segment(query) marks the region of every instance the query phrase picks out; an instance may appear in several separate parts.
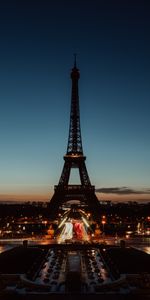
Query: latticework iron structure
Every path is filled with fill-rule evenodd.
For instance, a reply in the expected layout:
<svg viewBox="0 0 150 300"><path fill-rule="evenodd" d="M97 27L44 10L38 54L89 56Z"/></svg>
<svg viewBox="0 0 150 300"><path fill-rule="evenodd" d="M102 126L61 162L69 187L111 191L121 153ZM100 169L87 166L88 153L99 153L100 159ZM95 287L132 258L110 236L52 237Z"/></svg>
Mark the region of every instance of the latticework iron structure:
<svg viewBox="0 0 150 300"><path fill-rule="evenodd" d="M94 218L98 218L100 210L100 205L98 200L95 194L95 187L91 184L86 167L85 162L86 158L83 153L82 140L81 136L80 121L79 99L78 86L78 81L80 77L79 70L76 65L76 58L75 56L74 66L71 72L72 87L71 100L71 104L70 121L68 142L66 154L64 157L64 165L60 179L58 184L55 188L54 194L51 200L49 205L50 217L55 218L56 217L60 207L66 202L70 200L79 200L83 203L89 207L89 212L90 210ZM76 185L69 184L70 173L72 168L77 168L79 171L80 180L80 184Z"/></svg>

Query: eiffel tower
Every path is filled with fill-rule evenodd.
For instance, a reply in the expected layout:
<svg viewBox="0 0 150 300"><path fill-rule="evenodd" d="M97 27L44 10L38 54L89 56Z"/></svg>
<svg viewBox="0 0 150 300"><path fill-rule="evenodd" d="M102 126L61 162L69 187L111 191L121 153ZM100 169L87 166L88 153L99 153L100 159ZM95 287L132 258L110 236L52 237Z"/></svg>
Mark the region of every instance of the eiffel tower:
<svg viewBox="0 0 150 300"><path fill-rule="evenodd" d="M80 77L79 69L77 68L76 61L76 54L75 56L74 65L71 72L72 87L71 100L71 104L70 121L68 142L67 149L66 153L64 157L64 164L61 176L58 185L55 186L54 190L54 194L49 204L49 208L50 218L54 219L58 214L59 209L69 200L79 200L83 204L87 205L89 210L92 214L93 218L98 220L100 217L100 205L95 193L95 187L91 184L89 176L87 171L85 162L86 158L83 153L82 140L81 136L80 121L79 100L78 85L78 81ZM73 184L69 185L69 180L72 167L79 170L80 184Z"/></svg>

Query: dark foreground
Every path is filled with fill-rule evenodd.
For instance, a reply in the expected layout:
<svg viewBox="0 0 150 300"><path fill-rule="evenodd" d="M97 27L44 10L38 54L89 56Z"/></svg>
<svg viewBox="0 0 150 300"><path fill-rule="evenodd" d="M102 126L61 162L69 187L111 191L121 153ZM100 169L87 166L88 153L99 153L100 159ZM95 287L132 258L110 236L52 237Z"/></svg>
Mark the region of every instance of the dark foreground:
<svg viewBox="0 0 150 300"><path fill-rule="evenodd" d="M135 300L146 300L150 299L150 255L129 247L108 246L100 244L64 244L60 245L41 245L34 247L20 246L5 252L0 255L0 299L9 300L18 299L27 300L43 300L49 299L54 300L58 299L73 300L90 300L94 299L105 300Z"/></svg>

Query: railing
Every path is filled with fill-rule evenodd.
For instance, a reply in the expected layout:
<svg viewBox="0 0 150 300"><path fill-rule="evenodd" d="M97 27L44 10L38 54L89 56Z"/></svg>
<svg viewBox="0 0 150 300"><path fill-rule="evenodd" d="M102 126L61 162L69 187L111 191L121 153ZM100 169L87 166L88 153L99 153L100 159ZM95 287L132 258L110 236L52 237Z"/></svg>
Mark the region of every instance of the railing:
<svg viewBox="0 0 150 300"><path fill-rule="evenodd" d="M60 190L60 191L62 190L70 192L72 191L73 192L77 191L81 192L86 191L93 191L95 190L95 186L92 185L88 186L90 185L85 186L79 185L72 185L64 186L58 185L53 188L56 190Z"/></svg>

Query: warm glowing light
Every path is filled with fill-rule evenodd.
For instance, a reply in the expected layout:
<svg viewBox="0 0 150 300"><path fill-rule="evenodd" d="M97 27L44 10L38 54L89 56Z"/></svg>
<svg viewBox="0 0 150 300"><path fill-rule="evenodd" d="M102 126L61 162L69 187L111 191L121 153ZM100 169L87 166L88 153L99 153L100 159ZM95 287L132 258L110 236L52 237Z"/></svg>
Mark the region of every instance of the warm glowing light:
<svg viewBox="0 0 150 300"><path fill-rule="evenodd" d="M102 220L102 223L103 225L107 223L106 222L105 220Z"/></svg>
<svg viewBox="0 0 150 300"><path fill-rule="evenodd" d="M65 222L67 218L66 216L59 225L58 228L61 228L62 226Z"/></svg>
<svg viewBox="0 0 150 300"><path fill-rule="evenodd" d="M48 221L44 220L43 222L42 220L42 224L43 224L47 225Z"/></svg>
<svg viewBox="0 0 150 300"><path fill-rule="evenodd" d="M84 217L82 217L82 219L85 225L88 227L90 226Z"/></svg>

